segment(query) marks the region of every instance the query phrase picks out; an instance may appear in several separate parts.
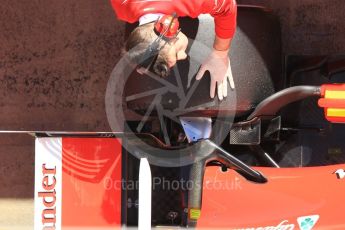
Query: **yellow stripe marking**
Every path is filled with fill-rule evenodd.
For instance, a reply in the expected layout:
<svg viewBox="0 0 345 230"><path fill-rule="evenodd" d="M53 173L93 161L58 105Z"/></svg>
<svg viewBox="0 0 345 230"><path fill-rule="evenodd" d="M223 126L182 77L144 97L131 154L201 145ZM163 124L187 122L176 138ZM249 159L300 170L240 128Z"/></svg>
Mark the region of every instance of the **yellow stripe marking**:
<svg viewBox="0 0 345 230"><path fill-rule="evenodd" d="M325 98L330 99L345 99L345 91L338 91L326 90L325 94Z"/></svg>
<svg viewBox="0 0 345 230"><path fill-rule="evenodd" d="M332 117L345 117L345 109L338 109L332 108L328 108L327 111L327 116Z"/></svg>
<svg viewBox="0 0 345 230"><path fill-rule="evenodd" d="M199 219L201 214L201 210L197 209L190 209L190 219L194 219L195 220Z"/></svg>

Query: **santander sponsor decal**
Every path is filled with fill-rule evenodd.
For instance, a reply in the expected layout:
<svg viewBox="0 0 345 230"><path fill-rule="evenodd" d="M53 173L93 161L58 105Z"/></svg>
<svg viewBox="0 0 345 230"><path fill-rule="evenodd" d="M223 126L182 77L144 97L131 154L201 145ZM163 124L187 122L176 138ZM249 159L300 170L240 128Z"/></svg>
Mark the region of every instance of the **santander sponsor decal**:
<svg viewBox="0 0 345 230"><path fill-rule="evenodd" d="M45 229L49 228L50 229L55 229L56 221L56 192L55 188L56 184L56 165L52 168L47 168L46 164L42 164L42 172L43 176L42 183L42 191L38 192L38 197L42 199L42 203L44 207L42 211L42 224Z"/></svg>
<svg viewBox="0 0 345 230"><path fill-rule="evenodd" d="M312 230L318 221L320 216L318 215L312 215L308 216L302 216L297 218L297 220L298 226L300 230ZM256 227L247 228L239 229L236 230L291 230L295 229L295 224L292 224L287 221L289 220L285 220L276 225L276 226Z"/></svg>
<svg viewBox="0 0 345 230"><path fill-rule="evenodd" d="M106 228L117 229L121 224L121 187L111 186L121 180L121 145L120 140L107 138L52 138L37 138L35 142L35 200L34 229L58 230L65 229L83 229L89 227L96 229Z"/></svg>
<svg viewBox="0 0 345 230"><path fill-rule="evenodd" d="M53 139L42 138L36 139L35 164L36 164L35 171L35 222L34 220L35 229L45 229L50 230L57 229L61 229L61 179L62 175L61 154L61 139L59 138Z"/></svg>
<svg viewBox="0 0 345 230"><path fill-rule="evenodd" d="M288 220L283 220L283 221L278 224L279 225L274 226L258 227L253 227L238 229L236 230L291 230L295 229L295 225L288 222Z"/></svg>

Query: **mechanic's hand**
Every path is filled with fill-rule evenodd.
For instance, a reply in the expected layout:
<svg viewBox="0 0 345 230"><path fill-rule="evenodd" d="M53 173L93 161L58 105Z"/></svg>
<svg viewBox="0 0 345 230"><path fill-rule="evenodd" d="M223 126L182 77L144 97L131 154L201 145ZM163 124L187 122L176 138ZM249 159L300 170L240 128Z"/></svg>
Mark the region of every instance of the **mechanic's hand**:
<svg viewBox="0 0 345 230"><path fill-rule="evenodd" d="M228 56L228 50L224 51L219 51L214 49L211 53L201 66L199 71L196 77L196 80L200 80L204 75L205 71L209 71L211 76L210 95L211 98L214 98L216 86L217 86L217 91L219 100L221 100L227 96L227 83L229 79L231 89L234 89L235 87L232 74L229 57Z"/></svg>

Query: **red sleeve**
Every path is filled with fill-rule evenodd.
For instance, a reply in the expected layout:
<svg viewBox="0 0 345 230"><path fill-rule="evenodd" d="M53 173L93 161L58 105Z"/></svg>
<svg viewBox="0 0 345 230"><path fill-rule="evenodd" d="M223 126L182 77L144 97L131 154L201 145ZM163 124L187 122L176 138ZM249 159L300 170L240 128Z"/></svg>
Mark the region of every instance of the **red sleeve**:
<svg viewBox="0 0 345 230"><path fill-rule="evenodd" d="M234 0L214 0L215 3L212 11L210 14L214 17L215 23L215 31L217 36L224 39L231 38L233 37L236 29L237 7L236 1Z"/></svg>
<svg viewBox="0 0 345 230"><path fill-rule="evenodd" d="M170 14L175 11L180 17L187 16L194 18L197 17L202 13L209 14L214 17L215 23L215 31L217 36L221 38L232 38L234 35L236 27L237 5L235 0L154 0L111 0L112 5L119 19L129 22L133 22L138 21L139 17L148 13L159 13Z"/></svg>

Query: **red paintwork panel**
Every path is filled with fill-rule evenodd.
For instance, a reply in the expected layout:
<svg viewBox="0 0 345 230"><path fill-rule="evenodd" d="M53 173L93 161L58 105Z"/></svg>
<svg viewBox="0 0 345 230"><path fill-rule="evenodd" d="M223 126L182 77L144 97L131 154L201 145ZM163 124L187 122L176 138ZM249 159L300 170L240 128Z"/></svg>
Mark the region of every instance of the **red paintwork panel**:
<svg viewBox="0 0 345 230"><path fill-rule="evenodd" d="M67 226L72 228L81 227L107 228L116 229L121 225L121 182L121 144L121 140L109 138L62 138L62 163L63 167L62 182L62 226Z"/></svg>
<svg viewBox="0 0 345 230"><path fill-rule="evenodd" d="M248 181L232 170L223 173L218 167L208 167L206 171L204 180L203 201L201 216L198 222L198 228L209 228L213 229L219 227L231 229L300 229L296 219L299 217L313 215L319 215L319 218L313 229L345 229L345 215L343 209L345 202L345 179L338 179L335 171L339 169L345 169L345 165L333 165L333 166L302 168L287 168L283 169L269 168L256 168L268 178L267 184L257 184ZM277 228L262 228L272 226Z"/></svg>

